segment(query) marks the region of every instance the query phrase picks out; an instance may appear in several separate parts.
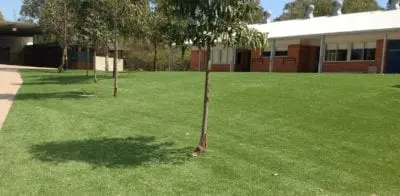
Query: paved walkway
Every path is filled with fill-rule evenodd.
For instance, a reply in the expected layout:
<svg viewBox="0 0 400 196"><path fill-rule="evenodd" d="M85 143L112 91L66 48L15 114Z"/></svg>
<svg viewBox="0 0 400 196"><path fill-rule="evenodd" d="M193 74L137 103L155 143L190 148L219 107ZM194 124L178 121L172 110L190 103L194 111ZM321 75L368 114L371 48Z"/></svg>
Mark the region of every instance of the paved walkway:
<svg viewBox="0 0 400 196"><path fill-rule="evenodd" d="M2 126L12 105L13 101L14 100L17 93L23 82L18 70L23 69L48 69L50 68L45 68L29 67L21 66L1 65L0 63L0 130Z"/></svg>

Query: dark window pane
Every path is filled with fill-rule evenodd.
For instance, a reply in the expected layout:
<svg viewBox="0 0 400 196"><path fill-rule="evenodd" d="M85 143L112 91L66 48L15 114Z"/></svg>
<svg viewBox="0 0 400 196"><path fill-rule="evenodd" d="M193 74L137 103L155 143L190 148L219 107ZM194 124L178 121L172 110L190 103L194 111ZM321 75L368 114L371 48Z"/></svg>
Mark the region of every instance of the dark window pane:
<svg viewBox="0 0 400 196"><path fill-rule="evenodd" d="M276 51L275 54L275 56L279 57L280 56L288 56L288 51ZM262 56L266 57L270 57L271 53L270 51L264 51L262 54Z"/></svg>
<svg viewBox="0 0 400 196"><path fill-rule="evenodd" d="M262 54L262 56L266 57L270 57L271 53L272 52L266 51L265 50Z"/></svg>
<svg viewBox="0 0 400 196"><path fill-rule="evenodd" d="M364 60L375 60L375 55L376 49L365 49L364 52Z"/></svg>
<svg viewBox="0 0 400 196"><path fill-rule="evenodd" d="M363 60L363 49L353 49L351 53L351 60Z"/></svg>
<svg viewBox="0 0 400 196"><path fill-rule="evenodd" d="M288 51L276 51L276 55L274 56L288 56Z"/></svg>
<svg viewBox="0 0 400 196"><path fill-rule="evenodd" d="M336 61L346 61L347 59L347 50L337 50L337 56Z"/></svg>
<svg viewBox="0 0 400 196"><path fill-rule="evenodd" d="M325 57L325 61L335 61L336 57L336 50L327 50L326 53Z"/></svg>

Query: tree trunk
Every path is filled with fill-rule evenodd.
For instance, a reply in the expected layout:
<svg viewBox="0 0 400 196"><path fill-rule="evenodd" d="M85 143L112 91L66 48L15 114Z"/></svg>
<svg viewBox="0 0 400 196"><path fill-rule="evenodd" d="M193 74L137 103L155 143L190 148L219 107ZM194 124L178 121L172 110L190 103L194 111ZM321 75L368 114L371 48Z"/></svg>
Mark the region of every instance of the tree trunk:
<svg viewBox="0 0 400 196"><path fill-rule="evenodd" d="M118 52L116 51L115 50L114 55L113 69L114 81L114 97L118 96L118 65L117 67L118 59ZM116 49L117 47L117 43L115 41L114 45Z"/></svg>
<svg viewBox="0 0 400 196"><path fill-rule="evenodd" d="M96 52L97 54L96 49L96 47L93 47L93 66L94 78L94 82L97 83L97 72L96 68L97 70L96 63Z"/></svg>
<svg viewBox="0 0 400 196"><path fill-rule="evenodd" d="M60 66L58 67L58 71L61 72L64 70L67 65L68 61L68 46L65 44L63 47L62 57L62 61Z"/></svg>
<svg viewBox="0 0 400 196"><path fill-rule="evenodd" d="M61 72L67 64L67 54L68 50L67 39L67 29L68 23L67 25L68 19L67 2L64 2L64 15L63 19L64 25L63 29L64 33L63 48L62 60L61 64L58 68L58 71Z"/></svg>
<svg viewBox="0 0 400 196"><path fill-rule="evenodd" d="M154 44L154 53L153 66L153 70L154 72L157 71L157 44Z"/></svg>
<svg viewBox="0 0 400 196"><path fill-rule="evenodd" d="M115 5L114 12L114 61L113 68L114 86L114 97L117 97L118 95L118 72L117 68L118 58L118 32L117 30L118 26L117 22L118 12L118 1L116 0L114 0Z"/></svg>
<svg viewBox="0 0 400 196"><path fill-rule="evenodd" d="M199 144L193 153L193 156L203 155L207 147L207 139L208 123L209 103L209 93L210 75L211 61L210 57L211 51L211 47L212 46L208 45L207 46L206 54L207 66L205 66L205 85L204 98L203 113L202 126L201 131Z"/></svg>
<svg viewBox="0 0 400 196"><path fill-rule="evenodd" d="M201 71L201 50L202 50L200 46L198 49L199 53L198 51L198 71Z"/></svg>
<svg viewBox="0 0 400 196"><path fill-rule="evenodd" d="M168 53L169 51L168 69L169 73L171 71L172 63L172 47L173 46L169 45L169 49Z"/></svg>
<svg viewBox="0 0 400 196"><path fill-rule="evenodd" d="M90 58L90 51L88 45L86 48L86 60L85 58L86 62L86 76L89 76L89 72Z"/></svg>
<svg viewBox="0 0 400 196"><path fill-rule="evenodd" d="M108 72L109 72L109 51L108 47L105 47L104 54L105 52L105 71Z"/></svg>

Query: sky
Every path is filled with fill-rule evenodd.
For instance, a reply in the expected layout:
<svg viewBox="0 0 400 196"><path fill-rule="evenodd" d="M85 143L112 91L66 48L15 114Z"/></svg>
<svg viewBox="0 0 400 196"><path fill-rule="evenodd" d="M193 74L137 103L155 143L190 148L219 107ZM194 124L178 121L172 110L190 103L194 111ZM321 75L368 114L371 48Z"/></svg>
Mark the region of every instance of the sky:
<svg viewBox="0 0 400 196"><path fill-rule="evenodd" d="M22 2L22 0L0 0L0 10L6 19L6 20L13 21L17 18L19 17L19 12ZM278 16L282 13L285 3L292 1L293 0L261 0L262 6L263 6L265 10L270 10L272 13L272 17L274 18ZM385 7L386 5L387 0L377 0L380 5Z"/></svg>

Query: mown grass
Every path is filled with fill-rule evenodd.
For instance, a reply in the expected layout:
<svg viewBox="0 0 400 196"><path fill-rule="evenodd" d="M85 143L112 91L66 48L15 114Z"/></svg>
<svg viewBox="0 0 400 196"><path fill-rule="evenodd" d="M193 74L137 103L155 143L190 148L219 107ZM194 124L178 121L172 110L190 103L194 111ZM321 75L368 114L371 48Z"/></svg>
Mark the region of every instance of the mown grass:
<svg viewBox="0 0 400 196"><path fill-rule="evenodd" d="M205 156L194 158L187 156L196 145L200 129L203 89L203 73L129 73L121 74L119 98L112 98L112 80L108 74L101 73L99 83L95 84L84 72L72 71L60 74L47 71L23 71L24 82L6 122L0 133L0 195L338 195L369 195L373 192L383 195L396 195L400 193L400 80L399 76L328 74L317 75L309 74L213 73L209 127L209 150Z"/></svg>

